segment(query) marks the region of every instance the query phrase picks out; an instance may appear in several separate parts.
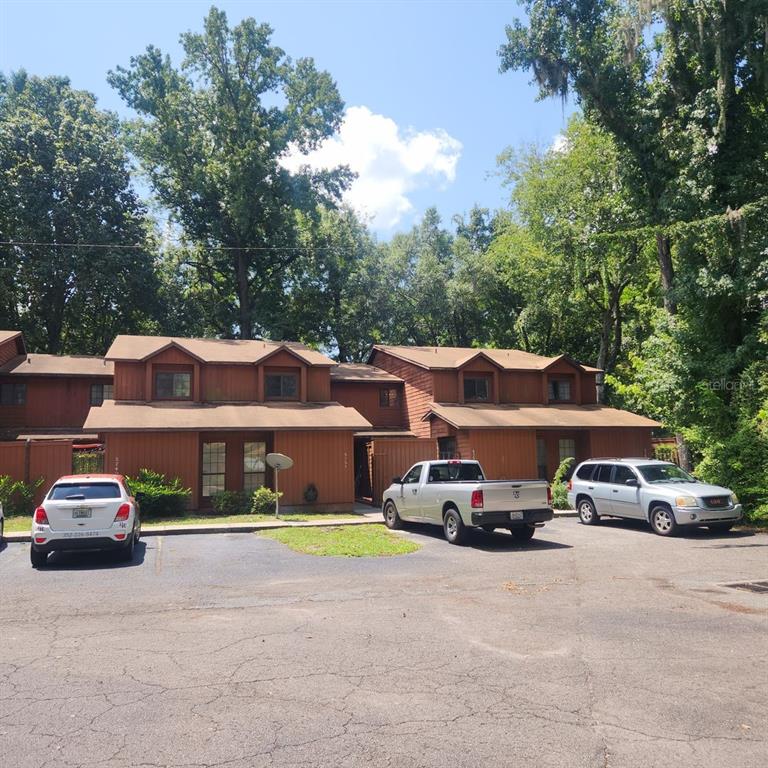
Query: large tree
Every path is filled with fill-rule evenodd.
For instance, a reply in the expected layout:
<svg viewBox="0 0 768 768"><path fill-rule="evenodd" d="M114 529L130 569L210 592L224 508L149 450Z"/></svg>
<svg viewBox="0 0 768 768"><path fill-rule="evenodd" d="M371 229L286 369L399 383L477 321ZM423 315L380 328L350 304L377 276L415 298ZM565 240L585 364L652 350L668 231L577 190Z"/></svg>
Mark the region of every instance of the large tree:
<svg viewBox="0 0 768 768"><path fill-rule="evenodd" d="M507 42L500 48L501 70L530 69L543 97L566 97L573 92L588 118L610 132L633 167L638 206L654 229L665 308L674 315L677 305L676 285L669 224L739 207L768 192L768 133L765 129L768 88L768 19L765 0L600 0L521 0L530 19L527 26L518 21L507 27Z"/></svg>
<svg viewBox="0 0 768 768"><path fill-rule="evenodd" d="M37 78L22 72L0 77L0 241L0 268L2 275L0 318L2 326L23 329L31 348L53 352L103 352L117 333L141 329L148 313L154 310L155 281L145 212L131 187L127 154L121 142L118 119L113 114L99 110L92 94L72 89L66 77Z"/></svg>
<svg viewBox="0 0 768 768"><path fill-rule="evenodd" d="M140 116L130 127L131 142L161 203L170 211L194 253L189 260L222 307L232 307L218 332L249 338L255 333L268 331L267 322L282 291L283 270L297 257L297 210L313 216L319 203L334 205L350 176L344 169L312 173L307 167L291 174L280 163L289 152L309 152L339 127L344 106L330 74L317 70L310 57L293 61L271 42L272 28L249 17L230 30L224 12L212 8L205 20L202 34L189 32L181 36L185 57L179 69L153 45L131 61L130 66L110 72L109 81Z"/></svg>

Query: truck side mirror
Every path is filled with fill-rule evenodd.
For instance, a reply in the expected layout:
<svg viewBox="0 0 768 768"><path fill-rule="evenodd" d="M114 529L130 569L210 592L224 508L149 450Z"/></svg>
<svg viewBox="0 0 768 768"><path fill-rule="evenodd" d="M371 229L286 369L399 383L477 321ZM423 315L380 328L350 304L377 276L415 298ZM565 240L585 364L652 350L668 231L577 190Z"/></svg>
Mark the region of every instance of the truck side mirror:
<svg viewBox="0 0 768 768"><path fill-rule="evenodd" d="M630 478L625 481L625 484L628 486L634 487L638 486L638 482L636 478Z"/></svg>
<svg viewBox="0 0 768 768"><path fill-rule="evenodd" d="M402 478L398 477L393 477L392 479L392 483L395 484L403 484L403 482Z"/></svg>

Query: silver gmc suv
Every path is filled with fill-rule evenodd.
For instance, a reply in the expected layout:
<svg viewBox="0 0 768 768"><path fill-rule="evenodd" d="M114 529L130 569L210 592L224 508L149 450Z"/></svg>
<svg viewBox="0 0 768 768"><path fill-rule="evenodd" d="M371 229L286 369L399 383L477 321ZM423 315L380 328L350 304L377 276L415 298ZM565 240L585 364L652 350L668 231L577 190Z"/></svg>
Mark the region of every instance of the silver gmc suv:
<svg viewBox="0 0 768 768"><path fill-rule="evenodd" d="M700 482L673 463L642 458L592 459L578 465L568 484L568 501L578 512L581 522L586 525L598 524L601 516L641 519L648 522L656 533L663 536L671 536L684 527L707 526L710 531L724 532L729 530L742 518L742 507L736 495L728 489Z"/></svg>

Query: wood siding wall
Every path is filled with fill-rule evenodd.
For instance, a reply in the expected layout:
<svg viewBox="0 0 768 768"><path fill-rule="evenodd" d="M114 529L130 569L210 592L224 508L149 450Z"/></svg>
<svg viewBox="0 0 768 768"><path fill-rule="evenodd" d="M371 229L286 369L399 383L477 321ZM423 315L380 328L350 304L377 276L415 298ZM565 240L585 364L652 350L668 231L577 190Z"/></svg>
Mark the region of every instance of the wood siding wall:
<svg viewBox="0 0 768 768"><path fill-rule="evenodd" d="M403 385L394 385L401 393L398 407L380 407L379 388L389 388L393 385L380 383L351 383L333 382L331 386L331 398L341 404L354 408L375 427L388 428L400 427L404 428L403 407Z"/></svg>
<svg viewBox="0 0 768 768"><path fill-rule="evenodd" d="M653 457L650 428L603 428L590 430L590 457Z"/></svg>
<svg viewBox="0 0 768 768"><path fill-rule="evenodd" d="M72 472L72 441L17 441L0 443L0 475L8 475L15 480L26 482L34 482L40 479L43 481L35 492L34 503L39 503L55 480Z"/></svg>
<svg viewBox="0 0 768 768"><path fill-rule="evenodd" d="M333 399L331 393L331 389L332 391L329 369L325 367L309 367L307 371L307 388L308 386L307 399L310 402L327 402Z"/></svg>
<svg viewBox="0 0 768 768"><path fill-rule="evenodd" d="M403 379L405 383L404 387L403 410L405 425L419 437L430 437L430 423L421 420L429 408L430 403L434 401L433 390L433 377L430 371L398 359L380 350L376 350L372 363L382 369Z"/></svg>
<svg viewBox="0 0 768 768"><path fill-rule="evenodd" d="M290 456L295 462L291 469L280 473L279 482L282 493L281 504L295 506L347 508L351 510L354 504L353 436L351 431L298 431L294 432L277 432L274 436L274 451ZM309 505L304 498L304 492L309 484L314 484L318 491L317 501Z"/></svg>
<svg viewBox="0 0 768 768"><path fill-rule="evenodd" d="M544 401L541 382L542 374L537 372L530 372L517 371L513 372L501 372L501 403L540 404Z"/></svg>
<svg viewBox="0 0 768 768"><path fill-rule="evenodd" d="M136 432L134 433L107 433L105 437L105 450L104 471L134 475L142 468L147 468L164 473L168 477L179 477L184 486L192 489L191 508L196 509L199 505L199 480L200 476L199 443L199 432Z"/></svg>
<svg viewBox="0 0 768 768"><path fill-rule="evenodd" d="M157 370L172 370L174 366L185 365L193 374L192 388L194 400L204 402L251 402L264 400L264 375L270 372L287 372L296 373L299 379L299 400L314 402L330 402L330 376L329 367L308 367L290 353L280 352L267 359L263 365L238 364L201 364L194 358L172 347L141 363L115 362L115 399L147 401L153 398L154 376Z"/></svg>
<svg viewBox="0 0 768 768"><path fill-rule="evenodd" d="M459 448L462 458L479 460L488 479L531 479L537 477L536 464L536 430L469 430L459 432Z"/></svg>
<svg viewBox="0 0 768 768"><path fill-rule="evenodd" d="M111 377L86 378L5 376L0 378L0 382L26 383L26 403L22 405L0 406L0 428L15 429L67 428L78 429L82 428L90 408L90 391L92 383L111 383Z"/></svg>
<svg viewBox="0 0 768 768"><path fill-rule="evenodd" d="M6 341L0 345L0 365L2 365L23 353L20 348L19 340L17 339L6 340Z"/></svg>
<svg viewBox="0 0 768 768"><path fill-rule="evenodd" d="M383 492L391 483L393 476L401 477L415 463L419 461L437 459L437 441L430 438L415 439L411 438L398 439L392 438L385 438L372 441L368 444L368 454L374 505L380 505Z"/></svg>
<svg viewBox="0 0 768 768"><path fill-rule="evenodd" d="M257 367L250 365L209 365L203 367L201 373L202 396L203 400L211 402L234 401L254 401L257 396Z"/></svg>

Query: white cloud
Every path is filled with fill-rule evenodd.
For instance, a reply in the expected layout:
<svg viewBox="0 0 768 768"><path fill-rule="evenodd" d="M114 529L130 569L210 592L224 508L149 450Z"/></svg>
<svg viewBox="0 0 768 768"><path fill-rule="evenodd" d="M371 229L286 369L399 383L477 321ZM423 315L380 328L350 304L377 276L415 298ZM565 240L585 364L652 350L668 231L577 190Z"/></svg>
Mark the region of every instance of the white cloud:
<svg viewBox="0 0 768 768"><path fill-rule="evenodd" d="M390 229L399 223L403 216L414 209L408 194L416 189L435 183L440 187L454 181L462 144L442 129L417 132L410 130L402 131L393 119L374 113L365 106L349 107L338 133L326 141L316 150L306 155L294 153L284 158L283 165L293 172L304 164L316 169L347 165L359 175L345 194L345 200L357 211L368 218L375 229Z"/></svg>

